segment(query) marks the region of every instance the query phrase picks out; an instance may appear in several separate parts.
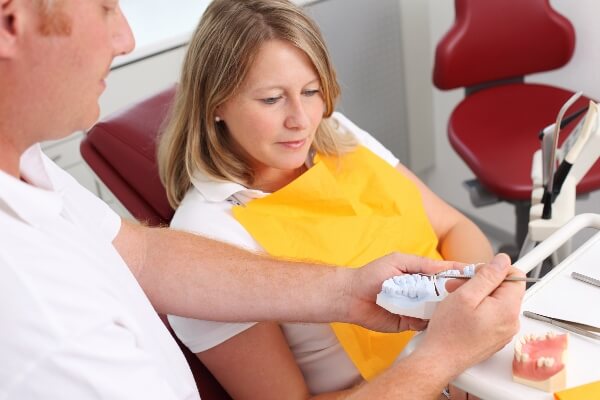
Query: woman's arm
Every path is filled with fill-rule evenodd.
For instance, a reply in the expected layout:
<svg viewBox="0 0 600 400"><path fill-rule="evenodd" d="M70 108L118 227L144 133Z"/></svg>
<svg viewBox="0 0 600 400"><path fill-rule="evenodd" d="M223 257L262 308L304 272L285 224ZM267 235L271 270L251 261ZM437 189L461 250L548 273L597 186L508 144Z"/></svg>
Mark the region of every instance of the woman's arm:
<svg viewBox="0 0 600 400"><path fill-rule="evenodd" d="M486 262L492 259L493 255L492 247L486 237L476 225L461 213L447 203L429 189L416 175L399 163L395 168L415 183L419 188L425 210L439 241L438 250L445 259L466 262Z"/></svg>
<svg viewBox="0 0 600 400"><path fill-rule="evenodd" d="M269 400L278 400L283 398L291 400L317 399L321 400L346 398L353 390L336 391L315 396L311 396L302 374L298 366L279 325L270 323L259 323L222 343L206 351L196 354L199 358L218 380L234 400L254 399Z"/></svg>

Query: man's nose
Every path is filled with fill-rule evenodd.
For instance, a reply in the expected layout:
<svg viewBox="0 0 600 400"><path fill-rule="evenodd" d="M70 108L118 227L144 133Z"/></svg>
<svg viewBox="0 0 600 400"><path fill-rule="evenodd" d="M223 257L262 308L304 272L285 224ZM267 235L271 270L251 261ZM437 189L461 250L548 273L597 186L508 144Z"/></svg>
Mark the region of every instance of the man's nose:
<svg viewBox="0 0 600 400"><path fill-rule="evenodd" d="M118 14L116 24L116 28L114 32L112 37L113 45L115 56L120 55L124 55L130 53L134 49L135 45L135 40L132 32L128 22L126 18L119 7L117 12Z"/></svg>

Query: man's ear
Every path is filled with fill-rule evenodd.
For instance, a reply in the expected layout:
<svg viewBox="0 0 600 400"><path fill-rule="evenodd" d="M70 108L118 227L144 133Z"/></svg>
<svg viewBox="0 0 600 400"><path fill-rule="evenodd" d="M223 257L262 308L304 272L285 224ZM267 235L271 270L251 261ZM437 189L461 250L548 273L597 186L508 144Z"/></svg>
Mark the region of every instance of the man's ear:
<svg viewBox="0 0 600 400"><path fill-rule="evenodd" d="M15 4L20 2L16 0L0 0L0 59L10 57L16 52L17 24L17 4Z"/></svg>

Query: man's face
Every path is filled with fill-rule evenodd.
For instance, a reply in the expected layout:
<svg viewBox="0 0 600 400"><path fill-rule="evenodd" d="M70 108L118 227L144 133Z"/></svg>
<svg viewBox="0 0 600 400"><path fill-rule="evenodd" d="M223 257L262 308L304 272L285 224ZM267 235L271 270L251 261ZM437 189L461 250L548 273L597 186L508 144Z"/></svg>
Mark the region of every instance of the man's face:
<svg viewBox="0 0 600 400"><path fill-rule="evenodd" d="M31 103L37 104L35 115L29 116L38 119L46 126L40 126L40 134L47 135L43 139L56 139L78 130L90 127L97 119L99 115L98 99L105 88L105 79L114 56L130 52L134 46L134 40L127 22L122 14L117 0L55 0L56 4L50 15L45 15L34 9L31 23L27 26L28 32L23 36L22 59L23 73L29 76L27 93L36 94L40 97Z"/></svg>

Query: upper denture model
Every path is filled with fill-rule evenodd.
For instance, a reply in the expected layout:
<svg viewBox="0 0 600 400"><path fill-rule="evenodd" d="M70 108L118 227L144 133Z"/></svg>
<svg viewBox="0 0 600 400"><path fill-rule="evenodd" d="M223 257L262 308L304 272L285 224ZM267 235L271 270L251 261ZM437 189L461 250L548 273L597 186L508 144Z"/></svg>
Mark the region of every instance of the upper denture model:
<svg viewBox="0 0 600 400"><path fill-rule="evenodd" d="M382 283L382 291L378 294L376 303L391 312L396 314L424 319L430 319L438 302L442 300L447 294L445 287L446 278L435 278L419 274L408 274L391 277ZM467 265L462 271L458 270L454 270L444 271L445 275L473 275L475 270L475 265Z"/></svg>

